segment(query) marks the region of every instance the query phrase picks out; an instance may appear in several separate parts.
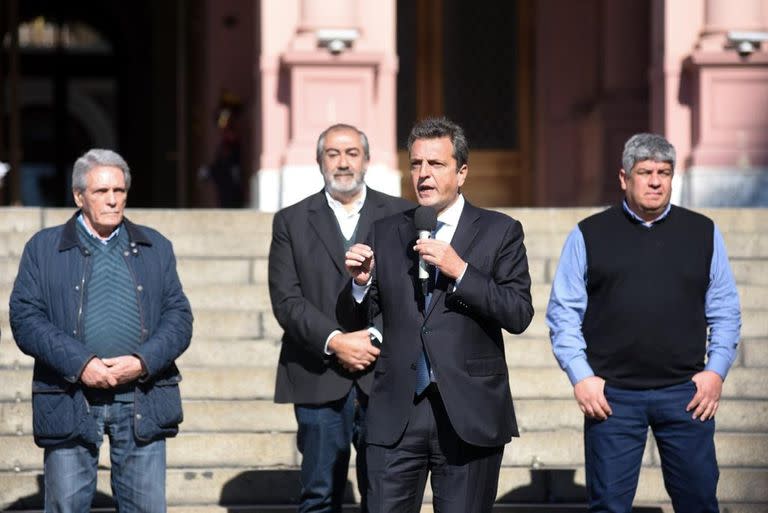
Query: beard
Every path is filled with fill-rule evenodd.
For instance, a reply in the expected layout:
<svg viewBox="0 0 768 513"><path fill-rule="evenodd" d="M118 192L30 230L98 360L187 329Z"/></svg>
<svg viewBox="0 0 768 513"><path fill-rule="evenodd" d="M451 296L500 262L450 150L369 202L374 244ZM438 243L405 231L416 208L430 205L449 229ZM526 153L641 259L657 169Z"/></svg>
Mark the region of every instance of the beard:
<svg viewBox="0 0 768 513"><path fill-rule="evenodd" d="M352 173L340 179L332 175L329 177L324 174L325 184L326 188L330 193L334 192L344 195L353 195L359 193L364 186L365 182L364 183L365 170L363 170L357 177L351 180L346 179L354 173Z"/></svg>

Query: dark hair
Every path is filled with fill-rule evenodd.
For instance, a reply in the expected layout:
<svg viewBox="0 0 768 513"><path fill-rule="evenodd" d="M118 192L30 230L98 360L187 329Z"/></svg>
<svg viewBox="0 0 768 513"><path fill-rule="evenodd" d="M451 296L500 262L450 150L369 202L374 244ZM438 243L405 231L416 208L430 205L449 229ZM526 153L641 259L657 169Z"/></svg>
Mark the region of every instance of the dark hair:
<svg viewBox="0 0 768 513"><path fill-rule="evenodd" d="M350 130L358 133L363 148L364 156L366 161L370 161L370 153L368 139L365 133L354 126L342 123L338 123L327 128L318 136L316 151L316 160L318 165L322 166L322 159L323 155L325 138L331 132L339 130Z"/></svg>
<svg viewBox="0 0 768 513"><path fill-rule="evenodd" d="M437 118L427 118L417 122L412 128L408 138L407 147L409 154L413 144L416 140L423 139L433 139L446 137L450 138L453 148L453 152L452 157L456 160L457 166L457 171L468 163L468 156L469 152L467 139L462 128L457 124L444 117Z"/></svg>

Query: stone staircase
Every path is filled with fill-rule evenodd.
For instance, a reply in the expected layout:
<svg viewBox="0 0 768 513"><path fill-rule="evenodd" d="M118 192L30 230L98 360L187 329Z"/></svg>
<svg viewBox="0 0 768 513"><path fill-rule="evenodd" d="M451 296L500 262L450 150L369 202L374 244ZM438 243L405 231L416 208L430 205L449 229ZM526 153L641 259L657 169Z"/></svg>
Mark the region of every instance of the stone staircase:
<svg viewBox="0 0 768 513"><path fill-rule="evenodd" d="M295 447L295 423L291 405L276 405L271 402L281 331L271 313L267 288L267 259L272 216L251 211L204 211L130 210L130 219L157 228L174 242L182 282L192 304L195 317L193 344L180 360L185 413L180 435L168 443L168 499L171 513L273 512L294 510L297 497L299 455ZM506 339L511 384L522 436L507 446L501 474L497 512L586 512L580 412L572 398L570 385L551 353L543 316L564 235L583 217L598 209L515 209L507 212L523 222L531 269L536 317L525 335ZM768 210L714 210L704 212L714 218L723 232L739 287L743 311L742 339L738 359L724 387L716 438L721 474L719 492L723 512L752 513L768 511ZM60 224L71 214L70 210L22 208L0 208L0 392L0 510L41 510L42 451L35 447L31 436L30 382L32 361L17 349L9 331L7 302L24 242L41 227ZM656 448L649 438L634 511L649 513L672 512L662 481ZM96 511L111 511L107 451L102 450ZM356 511L355 475L349 472L347 511ZM431 512L429 488L422 512Z"/></svg>

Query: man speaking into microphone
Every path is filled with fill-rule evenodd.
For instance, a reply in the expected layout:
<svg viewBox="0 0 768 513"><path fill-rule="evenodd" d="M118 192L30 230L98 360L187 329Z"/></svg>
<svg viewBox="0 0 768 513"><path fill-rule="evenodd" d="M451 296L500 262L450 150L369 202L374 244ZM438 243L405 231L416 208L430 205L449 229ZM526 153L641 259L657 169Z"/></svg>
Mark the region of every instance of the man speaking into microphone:
<svg viewBox="0 0 768 513"><path fill-rule="evenodd" d="M443 513L490 512L495 498L504 445L518 435L501 330L519 334L527 328L533 316L528 266L521 223L503 214L474 207L460 193L468 174L468 144L461 127L444 118L423 120L413 127L408 140L411 179L420 207L376 222L368 244L354 244L345 254L345 264L353 279L339 297L339 313L355 315L362 326L380 312L385 333L371 391L368 414L368 505L371 513L420 511L426 479L430 473L435 511Z"/></svg>

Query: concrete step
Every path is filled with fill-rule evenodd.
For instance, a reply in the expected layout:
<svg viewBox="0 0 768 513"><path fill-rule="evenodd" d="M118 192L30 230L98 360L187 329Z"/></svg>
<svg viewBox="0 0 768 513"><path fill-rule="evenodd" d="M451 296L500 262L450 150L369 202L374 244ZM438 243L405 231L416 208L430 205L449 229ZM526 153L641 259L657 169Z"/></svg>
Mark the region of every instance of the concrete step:
<svg viewBox="0 0 768 513"><path fill-rule="evenodd" d="M213 284L217 285L226 284L238 284L267 283L267 258L244 257L234 258L191 257L187 258L183 257L177 259L177 268L182 284L186 286ZM20 256L0 256L0 285L8 285L9 292L18 271Z"/></svg>
<svg viewBox="0 0 768 513"><path fill-rule="evenodd" d="M527 234L550 233L554 231L569 231L585 218L606 208L607 207L578 207L574 208L503 208L497 210L518 219L523 225ZM695 210L714 220L721 232L736 232L768 234L768 209L762 208L757 209L712 208Z"/></svg>
<svg viewBox="0 0 768 513"><path fill-rule="evenodd" d="M764 260L730 258L730 264L734 277L738 285L749 284L756 286L768 286L768 261Z"/></svg>
<svg viewBox="0 0 768 513"><path fill-rule="evenodd" d="M275 380L275 369L271 367L247 367L201 368L193 367L182 369L183 379L181 384L182 396L188 399L228 399L235 400L272 399ZM557 368L520 368L510 368L510 385L513 397L519 399L556 399L571 398L572 388L564 372ZM723 399L768 399L768 375L763 368L747 368L739 367L731 370L723 389ZM28 400L30 396L31 378L29 369L0 369L0 401Z"/></svg>
<svg viewBox="0 0 768 513"><path fill-rule="evenodd" d="M207 339L200 336L194 336L190 347L179 359L180 368L201 367L224 367L249 365L255 367L271 367L277 365L281 344L278 338L260 339L238 338L227 338ZM548 368L557 367L557 362L552 352L548 336L533 337L512 335L505 333L504 338L508 366L512 368L525 367L537 367ZM762 338L741 340L734 367L768 367L768 340ZM10 331L4 329L0 341L0 368L30 368L35 360L20 351L10 335ZM197 325L194 332L200 332Z"/></svg>
<svg viewBox="0 0 768 513"><path fill-rule="evenodd" d="M172 235L189 232L192 226L197 234L217 233L222 234L271 233L272 221L273 214L246 209L152 209L128 208L125 215L135 223L149 226L165 234ZM42 210L42 222L45 227L55 226L66 222L73 215L73 210L65 208L47 208Z"/></svg>
<svg viewBox="0 0 768 513"><path fill-rule="evenodd" d="M271 312L271 306L268 289L266 284L208 284L202 285L184 286L184 290L189 300L194 312L204 309L220 310L224 309L231 310L254 310Z"/></svg>
<svg viewBox="0 0 768 513"><path fill-rule="evenodd" d="M283 332L267 305L260 309L250 308L236 308L193 308L194 318L194 336L201 338L279 339ZM768 312L764 310L744 309L742 313L742 325L741 336L746 339L751 338L768 339ZM536 312L530 325L523 335L529 338L548 338L550 329L546 326L544 309L540 308ZM8 325L7 303L0 303L0 327ZM233 298L228 300L235 306L240 299ZM3 337L10 334L10 330L3 329ZM255 300L247 297L244 302ZM202 297L201 301L208 301Z"/></svg>
<svg viewBox="0 0 768 513"><path fill-rule="evenodd" d="M17 274L20 258L13 256L2 256L0 259L0 285L8 287L9 292Z"/></svg>
<svg viewBox="0 0 768 513"><path fill-rule="evenodd" d="M203 433L269 433L274 432L295 433L297 428L292 404L275 404L271 399L249 400L205 400L184 398L184 421L182 425L182 434ZM531 433L565 430L582 430L583 416L573 399L534 399L515 399L515 408L519 429L524 437ZM768 433L768 399L723 399L717 414L717 428L719 433ZM32 417L30 400L0 402L0 435L32 435Z"/></svg>
<svg viewBox="0 0 768 513"><path fill-rule="evenodd" d="M149 225L174 239L178 235L188 234L190 226L194 226L197 234L271 234L272 215L248 210L128 209L126 215L137 223ZM582 218L602 210L602 208L547 208L499 209L520 220L530 238L553 234L563 238ZM0 220L0 233L15 232L35 232L43 226L53 226L63 223L73 214L71 209L4 208ZM766 233L767 209L702 209L702 213L712 217L722 231L727 234L761 235Z"/></svg>
<svg viewBox="0 0 768 513"><path fill-rule="evenodd" d="M199 333L214 332L214 327L200 327L202 321L198 318L195 325L193 340L189 348L179 359L179 363L182 368L193 367L220 367L249 365L255 367L270 367L277 365L281 344L277 335L267 339L251 338L220 337L213 339L204 337ZM552 352L549 337L545 335L538 336L514 335L503 332L508 366L512 368L523 367L537 367L550 368L558 365ZM734 367L768 367L768 339L760 338L747 338L741 340ZM33 365L34 360L20 351L12 337L9 327L2 327L2 334L0 338L0 368L27 368ZM247 318L243 321L246 325L250 320L249 314L245 314Z"/></svg>
<svg viewBox="0 0 768 513"><path fill-rule="evenodd" d="M213 505L295 504L298 496L298 469L232 468L214 467L209 469L169 469L167 476L167 493L169 505L177 507L187 507ZM560 502L581 504L585 500L584 473L582 468L533 469L521 467L502 467L497 498L497 502L534 503ZM722 503L759 504L768 503L768 470L723 468L720 474L718 497ZM10 505L25 498L27 503L40 495L40 479L38 470L17 472L0 472L0 507ZM660 468L646 467L642 469L635 504L669 504L669 499L664 488ZM99 501L103 504L110 495L108 470L100 470L98 478ZM346 503L357 502L355 472L351 470L348 480ZM428 483L424 503L431 502L431 491Z"/></svg>
<svg viewBox="0 0 768 513"><path fill-rule="evenodd" d="M540 504L526 503L495 503L493 507L493 513L588 513L588 508L586 504L576 503L544 503ZM255 506L168 506L168 513L281 513L295 511L296 505L259 505ZM766 513L765 504L750 504L724 503L720 502L721 511L728 513ZM635 504L631 513L675 513L671 504ZM359 513L359 505L350 503L342 506L343 513ZM91 513L115 513L115 508L92 508ZM431 504L423 504L418 513L435 513ZM35 510L13 510L17 513L43 513L41 509Z"/></svg>
<svg viewBox="0 0 768 513"><path fill-rule="evenodd" d="M214 283L184 285L184 290L190 301L194 313L196 317L210 310L217 314L224 310L231 314L235 314L241 311L262 314L275 320L272 313L268 287L266 283L245 284L241 283ZM768 336L768 326L765 322L768 311L768 286L740 285L738 288L742 311L742 335L750 337L759 336ZM546 312L552 285L540 283L532 286L532 297L535 314L531 325L526 332L530 335L549 334L545 322ZM8 311L8 302L12 289L12 283L0 284L0 298L6 298L0 304L0 315L7 319Z"/></svg>
<svg viewBox="0 0 768 513"><path fill-rule="evenodd" d="M742 341L739 348L742 365L749 367L768 367L768 340L764 339L750 339Z"/></svg>
<svg viewBox="0 0 768 513"><path fill-rule="evenodd" d="M272 215L251 210L209 209L198 210L184 209L148 209L128 208L125 214L135 222L148 225L166 233L182 233L188 231L191 225L199 232L230 232L245 228L253 232L271 233ZM496 209L521 221L527 233L535 233L550 232L554 229L567 232L588 215L602 211L605 207L578 207L576 208L508 208ZM24 230L37 229L42 226L52 226L66 222L72 214L72 210L67 208L49 209L4 207L0 219L0 225L6 229ZM696 209L701 213L713 219L722 231L767 233L768 209Z"/></svg>
<svg viewBox="0 0 768 513"><path fill-rule="evenodd" d="M588 513L588 505L581 503L543 503L539 504L527 503L495 503L493 507L493 513ZM168 506L168 513L282 513L295 511L296 505L260 505L251 506ZM766 504L750 504L724 503L720 502L720 508L724 513L766 513ZM675 513L671 504L635 504L631 513ZM359 513L359 505L351 503L342 506L344 513ZM92 508L91 513L115 513L115 508ZM431 504L423 504L419 513L435 513ZM14 510L15 513L43 513L41 509L31 510Z"/></svg>
<svg viewBox="0 0 768 513"><path fill-rule="evenodd" d="M247 258L216 258L203 257L199 258L177 258L177 270L184 287L203 285L213 285L232 284L243 285L267 282L267 259Z"/></svg>
<svg viewBox="0 0 768 513"><path fill-rule="evenodd" d="M263 467L281 466L290 467L298 466L301 460L295 445L295 433L183 433L167 442L168 466L174 468L242 467L254 466ZM572 467L584 465L582 430L561 430L555 431L529 432L509 443L504 455L503 465L509 467L541 466L546 468L553 467ZM718 432L715 438L719 467L743 467L768 468L768 433L730 433ZM0 471L42 470L42 449L35 446L31 436L0 436ZM660 461L655 444L651 438L646 445L643 461L645 466L658 465ZM100 455L100 465L106 469L110 466L106 440Z"/></svg>
<svg viewBox="0 0 768 513"><path fill-rule="evenodd" d="M34 232L41 228L43 219L42 210L38 208L12 207L4 207L0 208L0 233L15 232Z"/></svg>
<svg viewBox="0 0 768 513"><path fill-rule="evenodd" d="M194 338L189 348L177 362L182 369L193 367L222 367L241 366L245 364L255 367L273 367L277 365L281 344L278 340L273 339L243 340L245 339L225 340L198 339Z"/></svg>
<svg viewBox="0 0 768 513"><path fill-rule="evenodd" d="M267 284L267 257L178 257L177 266L182 284L186 287L199 285L246 284ZM749 259L731 259L731 266L738 285L768 286L768 261ZM544 257L537 257L529 256L529 271L534 285L550 285L560 258L556 256ZM18 270L20 256L0 256L0 285L12 285ZM548 298L549 291L545 291Z"/></svg>
<svg viewBox="0 0 768 513"><path fill-rule="evenodd" d="M0 231L0 256L12 259L18 259L22 254L25 244L34 234L36 230L24 231L19 232L15 231ZM13 276L17 273L14 271Z"/></svg>

